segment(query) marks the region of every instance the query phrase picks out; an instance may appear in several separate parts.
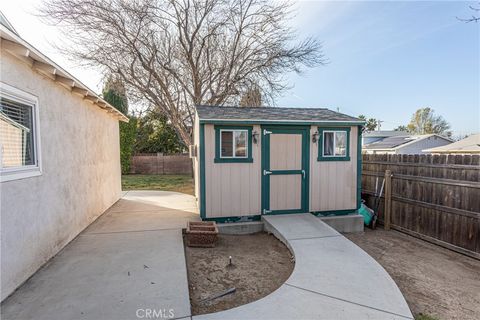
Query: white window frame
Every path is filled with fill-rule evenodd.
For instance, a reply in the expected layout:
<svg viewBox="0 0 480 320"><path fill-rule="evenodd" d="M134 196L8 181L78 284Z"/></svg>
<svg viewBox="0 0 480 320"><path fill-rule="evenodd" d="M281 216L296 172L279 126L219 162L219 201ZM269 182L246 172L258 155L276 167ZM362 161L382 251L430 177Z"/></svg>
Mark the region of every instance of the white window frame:
<svg viewBox="0 0 480 320"><path fill-rule="evenodd" d="M325 152L325 147L323 144L322 149L322 157L328 158L329 157L337 157L335 158L347 157L348 145L347 147L348 141L347 137L348 133L346 130L325 130L321 133L323 134L322 141L322 143L325 143L325 133L333 133L333 155L326 155ZM345 140L346 138L345 145L345 154L343 155L337 155L335 154L336 146L336 134L334 134L338 132L342 132L345 133Z"/></svg>
<svg viewBox="0 0 480 320"><path fill-rule="evenodd" d="M0 182L10 181L28 178L42 175L42 169L41 150L40 139L39 106L38 99L36 96L19 89L10 85L0 82L0 95L8 99L19 103L28 105L32 107L32 125L34 154L35 164L20 167L2 168L0 164ZM0 142L0 153L2 147Z"/></svg>
<svg viewBox="0 0 480 320"><path fill-rule="evenodd" d="M220 158L225 159L245 159L249 157L248 150L248 130L244 129L220 129ZM222 132L232 132L232 156L223 156L222 153ZM245 138L246 136L245 145L245 156L236 156L236 141L235 132L245 132Z"/></svg>

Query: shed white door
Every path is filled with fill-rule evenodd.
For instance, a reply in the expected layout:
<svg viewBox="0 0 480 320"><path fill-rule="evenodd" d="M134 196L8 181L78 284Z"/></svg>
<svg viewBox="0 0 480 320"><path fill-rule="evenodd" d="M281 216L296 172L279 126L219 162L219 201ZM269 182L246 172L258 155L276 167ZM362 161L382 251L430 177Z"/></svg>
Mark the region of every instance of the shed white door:
<svg viewBox="0 0 480 320"><path fill-rule="evenodd" d="M308 128L300 127L263 127L262 160L263 177L262 182L262 202L264 214L294 213L307 211L308 203L307 193L308 169Z"/></svg>

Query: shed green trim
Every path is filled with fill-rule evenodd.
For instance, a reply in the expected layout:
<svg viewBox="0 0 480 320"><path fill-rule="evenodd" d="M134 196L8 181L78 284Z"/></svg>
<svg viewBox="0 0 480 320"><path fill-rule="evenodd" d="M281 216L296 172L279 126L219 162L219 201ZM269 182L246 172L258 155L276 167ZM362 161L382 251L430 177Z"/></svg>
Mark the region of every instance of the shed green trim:
<svg viewBox="0 0 480 320"><path fill-rule="evenodd" d="M267 214L282 214L308 212L309 208L309 185L310 169L309 165L310 159L310 126L275 126L265 125L261 127L262 131L262 174L265 169L272 172L268 175L262 175L261 184L262 194L261 199L262 213L266 210L271 212ZM270 170L270 135L273 134L302 134L302 168L301 170ZM280 210L270 211L270 176L271 175L298 174L302 175L302 170L305 172L305 176L302 180L301 189L301 208L289 210ZM264 130L271 131L270 134L264 134Z"/></svg>
<svg viewBox="0 0 480 320"><path fill-rule="evenodd" d="M200 164L199 162L200 168L200 217L203 219L207 218L206 217L206 196L205 194L206 190L205 167L205 126L204 124L200 124L200 147Z"/></svg>
<svg viewBox="0 0 480 320"><path fill-rule="evenodd" d="M347 209L345 210L334 210L322 211L318 211L310 212L314 215L319 216L336 216L352 214L357 212L357 209Z"/></svg>
<svg viewBox="0 0 480 320"><path fill-rule="evenodd" d="M302 170L275 170L271 172L271 175L281 175L298 174L302 174Z"/></svg>
<svg viewBox="0 0 480 320"><path fill-rule="evenodd" d="M253 163L252 150L252 134L253 126L228 126L214 125L215 133L215 156L214 163ZM221 130L247 130L247 158L222 158L221 155L220 134Z"/></svg>
<svg viewBox="0 0 480 320"><path fill-rule="evenodd" d="M325 127L346 126L356 126L366 124L362 121L325 121L304 121L300 120L290 121L282 121L270 120L272 121L264 120L229 120L207 119L200 119L200 124L229 125L252 125L256 124L265 125L272 125L295 126L303 126L307 125L310 126L312 125Z"/></svg>
<svg viewBox="0 0 480 320"><path fill-rule="evenodd" d="M319 138L318 139L318 150L317 161L350 161L350 135L351 127L318 127ZM346 147L346 156L323 156L323 137L325 131L345 131L347 136Z"/></svg>
<svg viewBox="0 0 480 320"><path fill-rule="evenodd" d="M261 219L261 215L252 215L250 216L238 216L220 217L216 217L202 218L203 221L214 221L218 223L224 223L243 222L260 221Z"/></svg>
<svg viewBox="0 0 480 320"><path fill-rule="evenodd" d="M361 199L362 177L362 136L362 132L363 126L358 126L357 143L357 208L355 209L359 210L361 206Z"/></svg>

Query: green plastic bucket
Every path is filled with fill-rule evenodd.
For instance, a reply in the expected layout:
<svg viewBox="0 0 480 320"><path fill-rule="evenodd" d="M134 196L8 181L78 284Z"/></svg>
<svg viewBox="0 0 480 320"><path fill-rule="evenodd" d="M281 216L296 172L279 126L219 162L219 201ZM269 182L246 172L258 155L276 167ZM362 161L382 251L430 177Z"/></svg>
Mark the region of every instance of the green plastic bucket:
<svg viewBox="0 0 480 320"><path fill-rule="evenodd" d="M373 216L374 215L373 210L367 207L362 203L360 209L358 210L359 214L363 216L365 225L368 226L371 224Z"/></svg>

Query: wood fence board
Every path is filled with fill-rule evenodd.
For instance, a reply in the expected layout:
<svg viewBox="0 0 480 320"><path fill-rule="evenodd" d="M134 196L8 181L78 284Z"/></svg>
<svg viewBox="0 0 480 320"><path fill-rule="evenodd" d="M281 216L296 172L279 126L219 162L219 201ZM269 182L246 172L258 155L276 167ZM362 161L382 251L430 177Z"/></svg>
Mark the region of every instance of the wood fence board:
<svg viewBox="0 0 480 320"><path fill-rule="evenodd" d="M132 157L131 173L136 174L192 174L192 162L188 155L184 154L169 155L157 154L137 154Z"/></svg>
<svg viewBox="0 0 480 320"><path fill-rule="evenodd" d="M393 174L391 186L391 222L392 228L399 230L474 257L480 257L480 155L363 155L362 172L362 195L368 206L373 207L375 200L375 182L378 177L379 189L386 170L391 170ZM384 200L382 196L379 208L379 222L383 223L383 212Z"/></svg>

